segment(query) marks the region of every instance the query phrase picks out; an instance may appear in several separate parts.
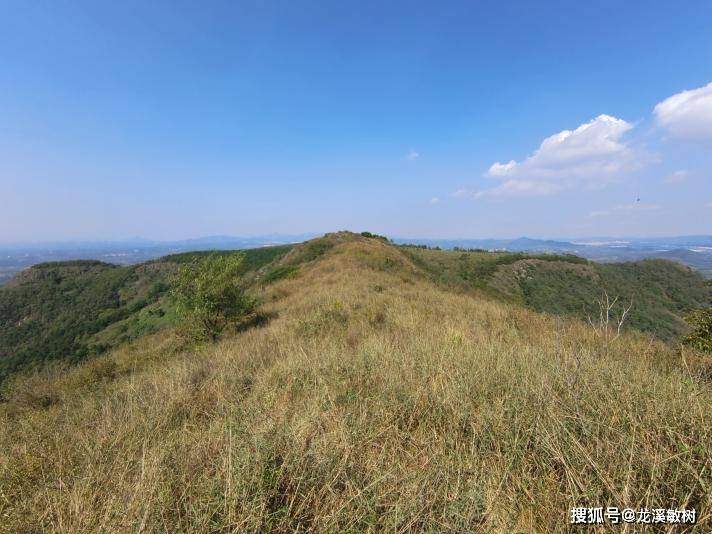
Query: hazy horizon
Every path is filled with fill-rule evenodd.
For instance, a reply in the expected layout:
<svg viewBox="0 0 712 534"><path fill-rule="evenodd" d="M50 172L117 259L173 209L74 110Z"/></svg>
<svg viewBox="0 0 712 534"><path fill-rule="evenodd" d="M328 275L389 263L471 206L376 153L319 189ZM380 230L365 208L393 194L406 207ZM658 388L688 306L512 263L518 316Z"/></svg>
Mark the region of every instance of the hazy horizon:
<svg viewBox="0 0 712 534"><path fill-rule="evenodd" d="M328 232L305 232L297 234L279 233L271 233L247 235L234 235L226 234L206 235L174 239L154 239L143 236L136 236L112 239L74 239L70 238L59 240L0 241L0 247L11 246L19 247L28 246L114 244L132 244L136 243L157 244L163 244L182 243L194 241L243 240L262 240L273 239L283 241L297 242L323 236L331 232L346 231L356 233L363 231L373 231L366 229L336 229ZM712 233L708 234L696 234L644 235L640 236L630 235L550 236L536 236L524 234L495 237L487 236L468 236L460 235L427 237L429 236L385 235L390 239L401 241L411 239L416 241L420 240L433 241L512 241L520 239L531 239L537 241L555 241L566 242L602 240L633 240L640 241L690 238L712 238Z"/></svg>

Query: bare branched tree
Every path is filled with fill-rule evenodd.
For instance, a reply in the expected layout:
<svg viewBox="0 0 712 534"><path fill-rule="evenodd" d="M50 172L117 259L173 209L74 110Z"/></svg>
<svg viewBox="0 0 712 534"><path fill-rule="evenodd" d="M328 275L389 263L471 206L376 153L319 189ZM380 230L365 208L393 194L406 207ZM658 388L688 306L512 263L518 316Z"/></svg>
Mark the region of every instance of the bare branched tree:
<svg viewBox="0 0 712 534"><path fill-rule="evenodd" d="M628 317L629 313L633 306L632 298L627 308L624 304L618 304L619 300L618 296L612 299L605 290L603 296L597 300L599 315L598 319L594 320L591 316L588 316L588 321L596 335L604 341L606 345L614 342L620 337L623 326Z"/></svg>

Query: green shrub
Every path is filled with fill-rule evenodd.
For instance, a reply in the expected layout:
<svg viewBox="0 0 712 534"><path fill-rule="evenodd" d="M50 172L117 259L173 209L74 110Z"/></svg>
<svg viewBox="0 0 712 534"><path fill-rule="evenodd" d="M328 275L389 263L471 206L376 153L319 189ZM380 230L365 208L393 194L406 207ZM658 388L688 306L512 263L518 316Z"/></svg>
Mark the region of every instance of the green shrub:
<svg viewBox="0 0 712 534"><path fill-rule="evenodd" d="M266 274L262 281L262 285L267 285L282 279L291 277L295 276L298 271L298 267L294 265L285 265L277 267Z"/></svg>
<svg viewBox="0 0 712 534"><path fill-rule="evenodd" d="M695 310L686 317L686 320L692 328L691 332L684 336L682 340L684 344L706 352L712 352L712 307L709 307L701 309Z"/></svg>
<svg viewBox="0 0 712 534"><path fill-rule="evenodd" d="M241 277L243 256L239 254L225 255L212 254L196 259L190 263L181 266L174 279L171 293L176 301L179 314L188 320L192 335L196 340L208 338L214 341L229 324L234 324L253 311L256 303L254 298L248 295L241 283Z"/></svg>
<svg viewBox="0 0 712 534"><path fill-rule="evenodd" d="M387 237L382 235L376 234L366 231L360 233L360 235L367 238L376 239L389 243L390 239Z"/></svg>

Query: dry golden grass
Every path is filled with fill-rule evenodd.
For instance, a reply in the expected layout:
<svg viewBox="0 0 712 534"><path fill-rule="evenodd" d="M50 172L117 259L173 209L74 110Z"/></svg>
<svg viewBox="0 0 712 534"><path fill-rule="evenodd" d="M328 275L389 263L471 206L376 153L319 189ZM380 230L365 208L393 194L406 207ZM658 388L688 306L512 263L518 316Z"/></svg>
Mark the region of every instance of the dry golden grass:
<svg viewBox="0 0 712 534"><path fill-rule="evenodd" d="M243 332L212 346L187 351L169 333L155 336L61 374L55 371L17 383L0 409L0 529L4 532L381 532L542 532L567 531L570 506L696 507L699 532L710 531L712 503L712 393L708 377L709 363L697 354L683 355L639 335L627 335L606 347L582 324L542 316L516 307L442 291L426 281L398 251L377 241L336 236L337 245L294 278L276 283L264 292L265 311L277 315L267 326Z"/></svg>

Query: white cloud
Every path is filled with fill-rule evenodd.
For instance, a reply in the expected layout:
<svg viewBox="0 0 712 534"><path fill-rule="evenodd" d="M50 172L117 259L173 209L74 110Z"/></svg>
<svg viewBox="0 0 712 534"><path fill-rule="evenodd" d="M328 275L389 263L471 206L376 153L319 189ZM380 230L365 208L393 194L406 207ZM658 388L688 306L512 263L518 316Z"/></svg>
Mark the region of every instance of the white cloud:
<svg viewBox="0 0 712 534"><path fill-rule="evenodd" d="M406 159L410 161L412 161L419 158L420 156L420 154L416 151L412 149L411 149L407 155L406 154Z"/></svg>
<svg viewBox="0 0 712 534"><path fill-rule="evenodd" d="M517 164L513 159L507 163L503 164L496 161L489 169L488 174L492 176L506 176L516 169Z"/></svg>
<svg viewBox="0 0 712 534"><path fill-rule="evenodd" d="M581 125L574 130L564 130L543 140L540 146L531 156L520 162L512 160L506 163L496 162L489 168L487 175L502 180L502 184L491 189L479 192L474 196L531 195L547 195L581 184L590 187L599 187L640 166L638 154L628 146L623 137L634 126L624 120L607 115L600 115L589 122Z"/></svg>
<svg viewBox="0 0 712 534"><path fill-rule="evenodd" d="M687 170L679 170L674 172L669 175L664 179L664 183L670 184L674 184L681 183L687 180L689 173Z"/></svg>
<svg viewBox="0 0 712 534"><path fill-rule="evenodd" d="M665 127L673 136L693 140L712 140L712 82L703 87L680 92L666 99L655 106L654 113L659 124Z"/></svg>
<svg viewBox="0 0 712 534"><path fill-rule="evenodd" d="M494 188L476 192L472 195L475 199L487 196L532 196L553 194L561 190L562 186L560 184L544 181L511 179Z"/></svg>
<svg viewBox="0 0 712 534"><path fill-rule="evenodd" d="M438 197L432 197L430 201L430 204L437 204L441 202L441 199Z"/></svg>

